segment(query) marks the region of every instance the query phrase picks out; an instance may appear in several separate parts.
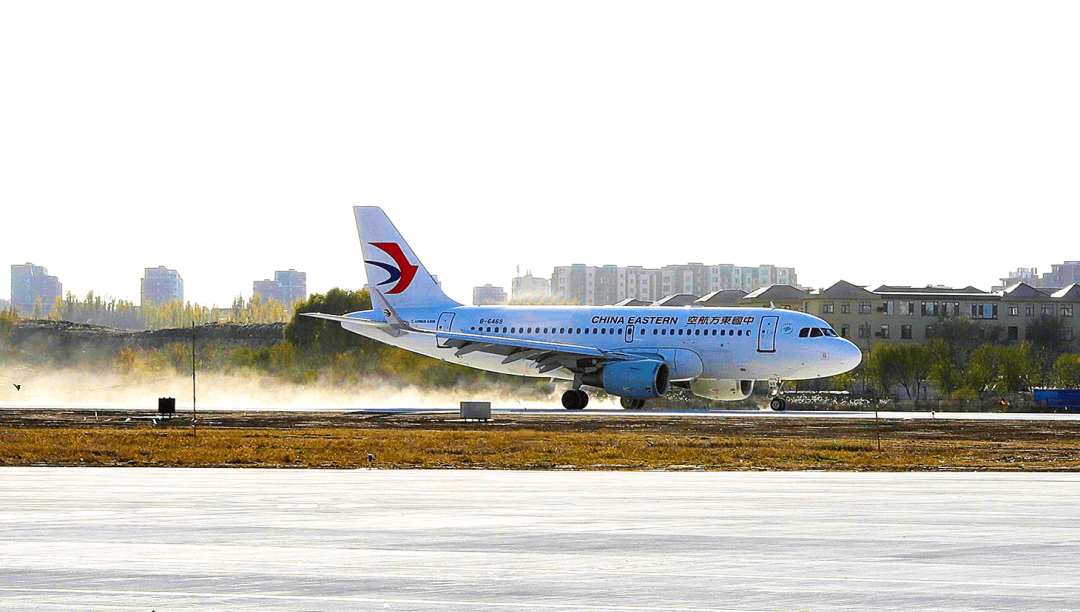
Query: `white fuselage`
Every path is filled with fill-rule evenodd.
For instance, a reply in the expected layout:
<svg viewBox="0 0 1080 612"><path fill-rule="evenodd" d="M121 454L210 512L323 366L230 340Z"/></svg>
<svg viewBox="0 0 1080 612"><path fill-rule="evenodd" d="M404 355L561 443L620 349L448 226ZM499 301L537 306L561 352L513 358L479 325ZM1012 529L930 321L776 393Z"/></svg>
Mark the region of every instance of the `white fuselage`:
<svg viewBox="0 0 1080 612"><path fill-rule="evenodd" d="M798 380L836 375L854 368L861 360L861 351L847 339L837 337L826 322L807 313L771 308L621 307L559 306L457 306L438 310L400 309L397 313L406 323L418 329L441 330L541 341L662 357L672 369L671 380L713 379ZM414 352L484 370L518 375L570 379L574 374L561 368L541 374L530 360L507 361L503 356L477 351L462 354L431 334L405 333L395 336L380 328L344 322L343 326L352 332ZM374 311L349 315L363 318L379 316ZM802 330L820 330L811 334Z"/></svg>

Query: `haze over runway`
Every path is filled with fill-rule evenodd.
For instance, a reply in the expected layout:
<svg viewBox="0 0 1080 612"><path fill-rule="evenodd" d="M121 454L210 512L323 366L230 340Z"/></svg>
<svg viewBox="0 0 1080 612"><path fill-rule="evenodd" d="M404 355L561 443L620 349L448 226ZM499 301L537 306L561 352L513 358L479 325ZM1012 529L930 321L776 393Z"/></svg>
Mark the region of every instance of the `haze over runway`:
<svg viewBox="0 0 1080 612"><path fill-rule="evenodd" d="M106 608L116 610L549 610L914 610L1073 610L1080 597L1080 524L1080 475L1045 473L794 473L576 472L40 468L2 468L0 478L0 609L39 611Z"/></svg>

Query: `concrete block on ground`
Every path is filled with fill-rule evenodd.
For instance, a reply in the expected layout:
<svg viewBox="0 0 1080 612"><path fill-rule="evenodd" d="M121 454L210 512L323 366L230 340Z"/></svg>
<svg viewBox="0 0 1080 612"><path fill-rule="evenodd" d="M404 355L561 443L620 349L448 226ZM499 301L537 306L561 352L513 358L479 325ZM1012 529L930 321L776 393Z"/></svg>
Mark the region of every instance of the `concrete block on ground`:
<svg viewBox="0 0 1080 612"><path fill-rule="evenodd" d="M463 401L460 404L460 415L462 419L491 420L491 402Z"/></svg>

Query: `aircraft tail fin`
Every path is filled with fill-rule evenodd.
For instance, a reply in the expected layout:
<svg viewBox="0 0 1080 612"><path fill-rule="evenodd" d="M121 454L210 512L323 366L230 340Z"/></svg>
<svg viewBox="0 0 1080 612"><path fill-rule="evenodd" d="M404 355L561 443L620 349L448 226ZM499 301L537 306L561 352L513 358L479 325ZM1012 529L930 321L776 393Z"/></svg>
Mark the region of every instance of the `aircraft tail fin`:
<svg viewBox="0 0 1080 612"><path fill-rule="evenodd" d="M377 291L386 302L395 309L449 307L461 305L446 296L381 208L375 207L357 206L354 210L368 282L373 294Z"/></svg>

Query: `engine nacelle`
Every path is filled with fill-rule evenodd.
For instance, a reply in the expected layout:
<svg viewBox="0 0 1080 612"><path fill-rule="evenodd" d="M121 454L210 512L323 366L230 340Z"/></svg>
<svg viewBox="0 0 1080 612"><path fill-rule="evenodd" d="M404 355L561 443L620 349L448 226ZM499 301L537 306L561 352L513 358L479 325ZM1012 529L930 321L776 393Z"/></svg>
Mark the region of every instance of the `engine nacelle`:
<svg viewBox="0 0 1080 612"><path fill-rule="evenodd" d="M746 399L752 394L754 384L754 380L714 379L696 379L690 383L690 389L695 395L709 399L723 401L734 401Z"/></svg>
<svg viewBox="0 0 1080 612"><path fill-rule="evenodd" d="M586 380L586 383L602 387L608 394L631 399L650 399L662 396L668 389L670 374L669 366L662 361L655 360L616 361L605 365L599 375L599 384Z"/></svg>

